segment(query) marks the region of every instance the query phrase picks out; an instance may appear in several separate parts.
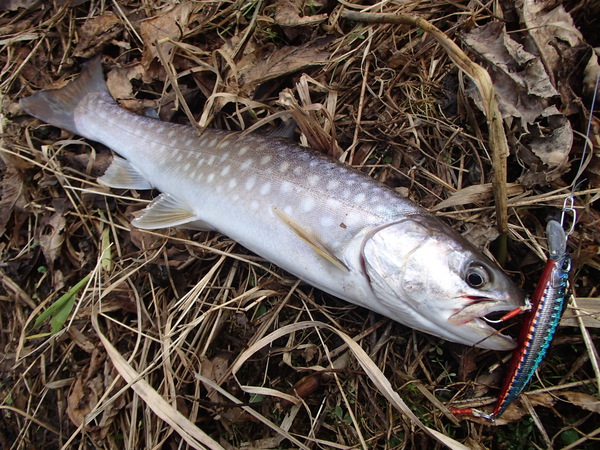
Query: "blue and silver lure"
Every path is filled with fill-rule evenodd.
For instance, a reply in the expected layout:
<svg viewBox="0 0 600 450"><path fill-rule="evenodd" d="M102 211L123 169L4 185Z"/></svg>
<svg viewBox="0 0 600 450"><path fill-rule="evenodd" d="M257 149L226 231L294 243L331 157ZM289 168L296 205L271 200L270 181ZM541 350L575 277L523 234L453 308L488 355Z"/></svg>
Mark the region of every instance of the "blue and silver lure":
<svg viewBox="0 0 600 450"><path fill-rule="evenodd" d="M567 252L567 235L559 222L552 220L547 224L546 232L548 240L549 256L542 274L530 302L532 307L526 312L518 340L517 348L513 353L508 372L505 377L504 384L492 413L488 414L478 410L469 408L457 409L452 409L453 414L471 414L478 417L483 417L491 421L495 421L519 395L529 382L543 359L552 340L562 314L568 281L568 273L570 269L570 259ZM514 314L509 313L500 320L505 320Z"/></svg>

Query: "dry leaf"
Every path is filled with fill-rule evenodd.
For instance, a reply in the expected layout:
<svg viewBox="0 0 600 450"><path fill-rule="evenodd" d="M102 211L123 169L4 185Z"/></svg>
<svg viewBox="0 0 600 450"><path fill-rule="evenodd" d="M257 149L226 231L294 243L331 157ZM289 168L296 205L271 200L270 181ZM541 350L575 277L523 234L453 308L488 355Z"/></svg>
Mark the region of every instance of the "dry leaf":
<svg viewBox="0 0 600 450"><path fill-rule="evenodd" d="M524 49L522 45L514 41L506 32L504 24L497 22L492 22L480 27L476 28L464 36L465 43L487 63L487 68L492 77L498 98L499 107L503 117L517 117L522 119L522 126L525 128L539 117L548 105L548 99L558 96L558 92L553 86L541 60Z"/></svg>
<svg viewBox="0 0 600 450"><path fill-rule="evenodd" d="M557 394L562 398L566 400L572 404L576 405L586 410L596 413L600 413L600 400L593 396L584 393L571 391L564 391Z"/></svg>
<svg viewBox="0 0 600 450"><path fill-rule="evenodd" d="M301 10L298 4L295 0L279 0L277 4L276 14L274 19L276 24L285 27L297 27L313 25L328 19L328 14L321 14L309 16L300 16Z"/></svg>
<svg viewBox="0 0 600 450"><path fill-rule="evenodd" d="M39 239L40 246L48 264L52 265L58 255L58 254L64 241L63 229L64 230L66 224L66 220L62 211L60 211L53 214L44 226L44 230L40 236Z"/></svg>
<svg viewBox="0 0 600 450"><path fill-rule="evenodd" d="M563 60L561 53L566 48L571 48L585 44L581 34L577 29L570 14L567 13L562 5L555 6L557 2L545 0L524 0L516 2L516 10L521 13L521 17L547 69L551 75L557 73Z"/></svg>
<svg viewBox="0 0 600 450"><path fill-rule="evenodd" d="M7 224L17 203L23 203L23 178L22 174L18 169L11 165L8 165L4 173L2 180L2 187L0 203L0 237L5 233Z"/></svg>
<svg viewBox="0 0 600 450"><path fill-rule="evenodd" d="M254 65L250 64L240 67L240 84L245 87L254 87L269 80L285 75L300 71L310 66L324 64L328 61L330 53L329 45L333 39L328 36L312 40L305 44L298 47L283 47L263 56L257 59L260 61Z"/></svg>
<svg viewBox="0 0 600 450"><path fill-rule="evenodd" d="M529 167L530 171L518 180L526 185L544 184L559 177L568 169L567 160L573 141L573 134L569 120L551 103L559 93L555 88L540 58L526 51L522 45L516 42L510 37L501 23L493 22L473 30L464 37L466 43L485 63L495 86L500 110L504 118L518 118L519 122L514 124L517 145L512 146L519 152L522 159ZM480 109L483 108L480 97L472 87L468 92ZM528 147L523 150L522 143Z"/></svg>
<svg viewBox="0 0 600 450"><path fill-rule="evenodd" d="M105 45L111 42L125 29L119 18L111 12L107 12L102 15L89 19L79 28L78 32L79 40L74 51L74 56L88 58L100 53Z"/></svg>
<svg viewBox="0 0 600 450"><path fill-rule="evenodd" d="M134 98L133 87L131 81L133 79L140 79L144 71L141 64L137 64L134 66L116 68L108 72L106 82L111 95L116 99Z"/></svg>
<svg viewBox="0 0 600 450"><path fill-rule="evenodd" d="M191 2L185 2L175 6L169 11L163 11L155 18L142 22L140 29L140 33L145 44L143 53L142 64L144 67L148 68L153 59L158 57L158 51L155 45L161 45L162 52L170 60L175 45L167 40L178 41L188 30L189 19L193 9L197 7Z"/></svg>

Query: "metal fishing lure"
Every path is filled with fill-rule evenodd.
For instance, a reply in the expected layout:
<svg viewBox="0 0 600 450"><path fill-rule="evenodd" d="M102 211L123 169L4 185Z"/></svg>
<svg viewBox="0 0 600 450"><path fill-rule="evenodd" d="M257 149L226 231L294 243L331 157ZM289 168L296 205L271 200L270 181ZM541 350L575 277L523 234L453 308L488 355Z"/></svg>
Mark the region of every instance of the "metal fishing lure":
<svg viewBox="0 0 600 450"><path fill-rule="evenodd" d="M554 335L562 313L567 286L570 259L566 249L567 235L559 222L552 220L548 223L546 232L548 237L549 257L535 291L531 299L531 309L527 312L519 335L517 348L513 354L505 380L504 384L492 413L488 414L478 410L469 408L457 409L452 409L453 414L470 414L493 421L501 415L518 396L529 382L546 353ZM511 314L509 313L500 320L506 320Z"/></svg>

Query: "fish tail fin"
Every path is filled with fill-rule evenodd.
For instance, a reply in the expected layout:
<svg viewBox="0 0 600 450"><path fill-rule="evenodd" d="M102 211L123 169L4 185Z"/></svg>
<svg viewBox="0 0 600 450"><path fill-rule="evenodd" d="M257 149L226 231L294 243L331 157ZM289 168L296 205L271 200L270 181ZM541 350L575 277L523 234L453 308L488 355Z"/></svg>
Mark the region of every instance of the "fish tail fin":
<svg viewBox="0 0 600 450"><path fill-rule="evenodd" d="M84 70L78 78L72 81L62 88L37 92L30 96L20 100L20 104L27 113L51 125L68 130L74 133L78 133L74 117L75 109L89 93L105 93L110 96L103 76L100 55L87 62Z"/></svg>

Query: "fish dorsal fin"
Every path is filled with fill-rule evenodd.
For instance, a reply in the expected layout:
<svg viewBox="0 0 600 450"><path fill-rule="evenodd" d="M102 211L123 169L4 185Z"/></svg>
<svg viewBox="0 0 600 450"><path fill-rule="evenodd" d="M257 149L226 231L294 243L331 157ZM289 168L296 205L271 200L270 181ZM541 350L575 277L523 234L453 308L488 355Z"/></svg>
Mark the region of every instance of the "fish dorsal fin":
<svg viewBox="0 0 600 450"><path fill-rule="evenodd" d="M169 227L184 226L191 223L201 222L200 218L193 211L188 205L171 195L166 193L162 193L149 204L132 222L134 226L144 229L156 229Z"/></svg>
<svg viewBox="0 0 600 450"><path fill-rule="evenodd" d="M341 270L349 271L348 267L334 255L332 251L313 233L305 229L289 215L280 209L273 207L272 209L275 215L298 237L312 248L316 252Z"/></svg>
<svg viewBox="0 0 600 450"><path fill-rule="evenodd" d="M294 120L290 120L289 122L285 122L275 128L267 133L267 136L285 139L292 140L294 136L297 125Z"/></svg>
<svg viewBox="0 0 600 450"><path fill-rule="evenodd" d="M98 178L98 181L104 185L112 188L125 189L137 189L139 190L152 189L152 185L126 160L115 155L111 164L102 177Z"/></svg>

